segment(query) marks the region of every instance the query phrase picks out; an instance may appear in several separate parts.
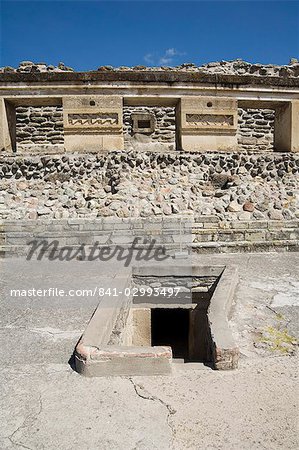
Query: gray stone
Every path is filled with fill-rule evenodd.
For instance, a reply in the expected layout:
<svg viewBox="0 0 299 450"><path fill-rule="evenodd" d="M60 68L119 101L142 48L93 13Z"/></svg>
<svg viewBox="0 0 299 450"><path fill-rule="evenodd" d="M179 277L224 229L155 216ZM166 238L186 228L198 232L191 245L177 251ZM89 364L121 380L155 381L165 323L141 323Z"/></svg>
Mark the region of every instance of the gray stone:
<svg viewBox="0 0 299 450"><path fill-rule="evenodd" d="M273 209L269 211L269 218L273 220L283 220L284 218L282 212L278 210L274 209Z"/></svg>
<svg viewBox="0 0 299 450"><path fill-rule="evenodd" d="M242 210L242 206L236 201L235 200L233 201L229 204L227 209L229 210L227 211L234 212L238 212Z"/></svg>

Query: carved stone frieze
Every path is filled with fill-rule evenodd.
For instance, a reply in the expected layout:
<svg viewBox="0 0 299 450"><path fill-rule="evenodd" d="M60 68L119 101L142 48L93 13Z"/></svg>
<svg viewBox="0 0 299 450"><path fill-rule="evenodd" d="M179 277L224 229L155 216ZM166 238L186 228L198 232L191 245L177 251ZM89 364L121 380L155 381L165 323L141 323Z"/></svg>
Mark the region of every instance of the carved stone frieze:
<svg viewBox="0 0 299 450"><path fill-rule="evenodd" d="M228 127L233 126L234 122L234 118L233 115L206 114L186 114L186 121L188 125L200 126L205 127L220 127L218 126Z"/></svg>
<svg viewBox="0 0 299 450"><path fill-rule="evenodd" d="M103 126L105 127L118 124L118 113L73 113L68 115L68 124L72 126L85 126L89 127L96 126Z"/></svg>

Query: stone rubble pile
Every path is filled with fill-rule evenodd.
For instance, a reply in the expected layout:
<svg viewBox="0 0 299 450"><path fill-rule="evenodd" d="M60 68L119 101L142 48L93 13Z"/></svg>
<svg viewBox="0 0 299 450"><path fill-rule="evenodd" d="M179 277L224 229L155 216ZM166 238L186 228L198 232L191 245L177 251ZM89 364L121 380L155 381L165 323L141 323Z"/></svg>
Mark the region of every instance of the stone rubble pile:
<svg viewBox="0 0 299 450"><path fill-rule="evenodd" d="M149 152L142 153L133 151L128 153L124 152L115 152L105 155L82 155L7 157L0 161L1 190L0 195L0 219L18 219L96 217L116 216L121 217L141 217L182 214L187 215L216 215L222 220L251 220L268 219L275 220L292 219L298 217L299 205L299 154L278 154L272 153L260 155L248 152L230 154L210 153L200 155L175 152L160 154Z"/></svg>
<svg viewBox="0 0 299 450"><path fill-rule="evenodd" d="M74 69L68 67L62 62L59 63L58 66L51 65L45 64L47 63L41 62L36 63L29 61L22 61L17 68L15 68L8 66L0 68L0 73L18 72L19 73L28 73L51 72L74 72Z"/></svg>
<svg viewBox="0 0 299 450"><path fill-rule="evenodd" d="M193 63L184 63L176 67L167 66L155 67L149 67L141 65L130 67L125 66L115 67L109 65L101 66L96 70L101 71L161 71L190 72L197 72L205 74L243 75L250 75L266 77L281 77L285 78L292 77L299 77L299 63L296 58L292 58L289 64L285 65L264 64L247 62L240 59L225 61L212 62L198 66ZM48 65L45 63L34 63L30 61L25 61L20 63L18 68L14 68L9 66L0 68L0 73L15 72L27 73L38 72L75 72L73 68L68 67L63 63L59 63L58 66Z"/></svg>
<svg viewBox="0 0 299 450"><path fill-rule="evenodd" d="M213 62L206 64L198 68L198 69L204 73L212 73L234 75L253 75L264 76L295 77L299 77L299 63L297 59L293 58L288 65L257 64L253 64L239 59L231 61L227 61Z"/></svg>
<svg viewBox="0 0 299 450"><path fill-rule="evenodd" d="M255 64L238 59L230 61L226 61L212 62L199 66L193 63L184 63L176 67L167 66L155 67L149 67L140 65L132 67L122 66L118 68L114 68L113 66L101 66L97 69L100 71L165 71L188 72L197 72L205 74L243 75L249 75L271 77L271 76L280 77L299 77L299 63L297 59L293 58L288 65L259 64Z"/></svg>

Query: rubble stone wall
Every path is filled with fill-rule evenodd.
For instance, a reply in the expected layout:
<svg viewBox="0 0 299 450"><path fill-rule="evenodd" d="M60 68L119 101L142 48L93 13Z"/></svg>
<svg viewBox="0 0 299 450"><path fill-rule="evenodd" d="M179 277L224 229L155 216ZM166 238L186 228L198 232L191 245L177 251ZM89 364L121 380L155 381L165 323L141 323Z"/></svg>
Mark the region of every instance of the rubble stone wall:
<svg viewBox="0 0 299 450"><path fill-rule="evenodd" d="M125 146L128 149L140 146L145 146L154 143L166 144L168 150L174 150L176 138L175 107L139 107L125 106L123 115ZM62 106L32 107L34 106L22 107L16 107L16 138L18 146L28 146L36 144L42 145L45 144L50 145L63 144L64 140ZM238 108L238 142L240 149L244 150L269 151L273 150L274 116L274 111L267 109L244 109ZM153 133L147 134L141 137L137 136L135 140L132 128L132 120L131 118L133 113L149 113L155 117L155 129Z"/></svg>
<svg viewBox="0 0 299 450"><path fill-rule="evenodd" d="M269 151L273 150L274 130L274 123L275 111L270 109L244 109L238 108L238 144L241 149L246 150Z"/></svg>
<svg viewBox="0 0 299 450"><path fill-rule="evenodd" d="M134 147L134 134L137 140L135 138L135 145L138 141L142 144L147 145L151 143L156 143L167 144L168 149L175 149L176 134L176 130L175 107L142 107L124 106L123 111L124 134L125 144L126 148ZM132 114L143 114L145 113L149 114L155 118L155 123L154 132L145 134L142 136L136 136L133 131Z"/></svg>
<svg viewBox="0 0 299 450"><path fill-rule="evenodd" d="M34 106L22 107L16 107L16 137L17 145L44 144L64 144L62 106L44 106L38 107Z"/></svg>
<svg viewBox="0 0 299 450"><path fill-rule="evenodd" d="M259 153L248 152L227 154L219 153L198 154L178 152L171 152L160 154L153 152L124 151L98 155L27 156L1 157L0 164L1 189L0 194L0 219L85 218L116 216L120 218L183 215L214 216L223 221L278 220L292 220L299 216L299 154Z"/></svg>

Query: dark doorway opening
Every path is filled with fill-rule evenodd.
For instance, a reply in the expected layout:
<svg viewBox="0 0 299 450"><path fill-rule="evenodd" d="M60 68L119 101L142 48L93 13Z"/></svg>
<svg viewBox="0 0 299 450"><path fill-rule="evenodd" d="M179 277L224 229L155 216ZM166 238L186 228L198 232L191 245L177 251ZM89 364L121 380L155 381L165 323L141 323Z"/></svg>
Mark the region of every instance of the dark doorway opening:
<svg viewBox="0 0 299 450"><path fill-rule="evenodd" d="M207 306L209 302L207 301L197 305L195 309L181 308L155 308L151 309L151 346L171 346L174 359L182 359L186 362L202 362L206 363L211 361L212 343L210 329L207 314Z"/></svg>
<svg viewBox="0 0 299 450"><path fill-rule="evenodd" d="M151 330L152 346L171 346L174 358L182 358L187 360L189 356L189 309L173 309L155 308L151 310Z"/></svg>

